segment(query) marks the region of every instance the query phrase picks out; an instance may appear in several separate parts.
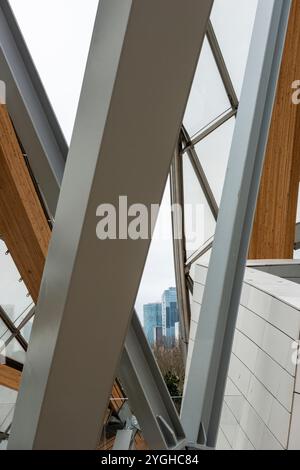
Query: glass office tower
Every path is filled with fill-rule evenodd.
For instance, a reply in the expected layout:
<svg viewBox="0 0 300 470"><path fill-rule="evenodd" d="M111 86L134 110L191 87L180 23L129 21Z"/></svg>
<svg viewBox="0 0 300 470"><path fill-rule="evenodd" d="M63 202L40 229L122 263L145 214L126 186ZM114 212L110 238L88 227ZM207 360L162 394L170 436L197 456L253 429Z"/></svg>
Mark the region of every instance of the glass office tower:
<svg viewBox="0 0 300 470"><path fill-rule="evenodd" d="M158 331L162 329L162 305L159 303L152 303L144 305L144 329L147 339L151 346L155 346L156 338L160 336Z"/></svg>

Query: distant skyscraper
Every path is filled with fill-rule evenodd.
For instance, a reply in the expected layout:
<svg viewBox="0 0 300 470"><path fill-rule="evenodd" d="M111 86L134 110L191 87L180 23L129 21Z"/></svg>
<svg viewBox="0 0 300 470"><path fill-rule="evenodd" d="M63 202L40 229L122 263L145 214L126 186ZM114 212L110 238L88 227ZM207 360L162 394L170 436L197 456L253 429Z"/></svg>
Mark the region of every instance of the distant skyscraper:
<svg viewBox="0 0 300 470"><path fill-rule="evenodd" d="M179 319L177 301L177 295L176 288L171 287L163 293L162 300L162 326L163 334L165 341L167 347L173 347L175 344L175 324L178 323Z"/></svg>
<svg viewBox="0 0 300 470"><path fill-rule="evenodd" d="M160 336L160 331L162 328L162 305L159 303L150 303L152 304L147 304L143 306L144 314L144 329L147 339L151 346L154 346L156 341Z"/></svg>

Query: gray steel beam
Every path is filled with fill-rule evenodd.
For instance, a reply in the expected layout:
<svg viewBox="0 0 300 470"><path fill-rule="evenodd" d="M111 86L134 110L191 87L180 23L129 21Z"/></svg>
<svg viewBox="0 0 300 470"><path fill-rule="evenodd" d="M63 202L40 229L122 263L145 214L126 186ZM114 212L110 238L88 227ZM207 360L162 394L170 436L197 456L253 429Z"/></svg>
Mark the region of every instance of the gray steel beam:
<svg viewBox="0 0 300 470"><path fill-rule="evenodd" d="M71 145L62 186L51 243L45 269L20 392L18 398L9 449L92 449L97 446L113 382L121 356L149 246L150 240L115 239L100 240L96 238L97 208L102 203L118 206L120 195L127 195L129 204L144 203L150 210L150 205L160 203L163 193L212 6L212 0L191 0L187 3L177 0L122 0L103 0L99 6ZM91 357L90 366L86 367L85 355ZM160 424L168 434L168 425L162 421ZM185 67L178 68L178 63L185 63Z"/></svg>
<svg viewBox="0 0 300 470"><path fill-rule="evenodd" d="M133 317L126 339L126 344L123 353L118 373L120 380L129 399L130 406L140 425L145 439L150 448L157 450L183 448L185 444L185 435L178 414L172 401L154 356L150 348L139 320L136 314ZM135 397L132 402L130 397Z"/></svg>
<svg viewBox="0 0 300 470"><path fill-rule="evenodd" d="M17 134L27 154L30 165L42 195L47 202L47 207L53 219L55 214L60 185L62 180L65 161L67 157L68 149L66 142L31 57L25 42L19 29L10 6L8 0L1 0L0 5L0 79L6 83L6 103Z"/></svg>
<svg viewBox="0 0 300 470"><path fill-rule="evenodd" d="M193 353L187 378L182 410L182 422L189 441L214 447L216 442L228 370L247 255L263 164L287 26L291 2L287 0L260 0L258 8L245 78L231 151L206 284L201 311L197 328Z"/></svg>

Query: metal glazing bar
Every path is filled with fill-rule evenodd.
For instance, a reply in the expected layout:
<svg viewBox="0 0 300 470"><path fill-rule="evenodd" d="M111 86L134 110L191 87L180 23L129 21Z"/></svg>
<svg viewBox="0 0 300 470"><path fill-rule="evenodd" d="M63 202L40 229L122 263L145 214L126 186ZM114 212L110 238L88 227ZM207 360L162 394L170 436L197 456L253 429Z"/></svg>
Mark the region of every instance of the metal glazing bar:
<svg viewBox="0 0 300 470"><path fill-rule="evenodd" d="M237 110L230 110L225 112L222 116L209 126L191 139L191 143L187 145L187 149L196 145L203 140L220 127L225 123L232 118L236 116L237 112Z"/></svg>
<svg viewBox="0 0 300 470"><path fill-rule="evenodd" d="M211 249L212 249L214 240L214 236L208 240L204 243L202 247L192 255L189 258L186 262L185 269L186 274L190 273L191 266L203 256Z"/></svg>
<svg viewBox="0 0 300 470"><path fill-rule="evenodd" d="M211 48L213 54L221 77L233 110L237 110L239 103L235 90L234 86L232 81L226 64L217 38L211 21L209 21L208 25L207 34L207 38Z"/></svg>
<svg viewBox="0 0 300 470"><path fill-rule="evenodd" d="M184 270L186 258L185 239L185 232L184 228L185 224L184 215L184 201L183 178L183 165L180 145L177 149L172 163L170 175L171 195L171 203L173 208L172 215L173 242L174 258L175 272L177 291L178 306L180 314L180 328L181 338L184 349L184 355L186 360L188 346L190 326L190 319L191 317L189 295Z"/></svg>
<svg viewBox="0 0 300 470"><path fill-rule="evenodd" d="M16 329L14 333L12 331L12 335L5 341L5 346L6 348L15 337L19 342L21 345L26 343L26 347L25 351L27 351L28 345L27 341L25 339L22 335L21 331L26 325L33 317L35 314L35 306L32 307L32 308ZM20 343L21 340L22 343Z"/></svg>
<svg viewBox="0 0 300 470"><path fill-rule="evenodd" d="M186 152L189 158L196 175L201 187L209 206L213 216L217 221L219 209L213 193L211 189L208 181L202 166L195 150L193 146L190 146ZM182 129L184 142L189 142L190 140L186 129Z"/></svg>
<svg viewBox="0 0 300 470"><path fill-rule="evenodd" d="M217 438L227 376L247 256L263 165L286 33L291 3L289 0L260 0L258 7L245 77L232 145L213 247L199 320L196 332L193 352L187 377L181 419L189 441L215 447Z"/></svg>
<svg viewBox="0 0 300 470"><path fill-rule="evenodd" d="M1 306L0 307L0 317L3 322L7 328L12 334L8 341L4 344L5 348L13 338L17 338L16 339L24 350L27 351L28 344L21 334L20 331L14 324Z"/></svg>

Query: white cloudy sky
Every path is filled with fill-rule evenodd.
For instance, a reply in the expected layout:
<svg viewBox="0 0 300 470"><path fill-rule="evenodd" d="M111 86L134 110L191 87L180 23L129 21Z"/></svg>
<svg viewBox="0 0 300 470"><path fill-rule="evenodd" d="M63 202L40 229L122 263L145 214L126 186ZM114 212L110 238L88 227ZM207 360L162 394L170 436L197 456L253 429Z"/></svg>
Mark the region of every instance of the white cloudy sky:
<svg viewBox="0 0 300 470"><path fill-rule="evenodd" d="M99 0L10 0L30 50L60 123L69 143L74 121L96 12ZM242 81L251 31L256 8L257 0L215 0L213 19L217 31L239 95ZM172 246L170 241L156 241L152 244L137 301L137 309L141 316L143 303L159 300L163 290L175 284L174 275ZM197 97L205 95L207 107L214 95L219 84L214 82L212 77L206 76L206 84L209 84L209 89L202 88L199 94L199 88L205 85L202 75L193 92L194 98L190 105L190 115L196 119L198 113L203 112L197 104ZM224 134L217 143L206 145L205 152L218 154L224 143ZM208 163L207 167L212 175L218 171L218 162L212 158ZM168 207L170 201L169 190L167 188L163 204ZM171 240L171 230L169 225L169 234ZM3 297L0 303L5 303ZM207 69L205 73L210 74Z"/></svg>

